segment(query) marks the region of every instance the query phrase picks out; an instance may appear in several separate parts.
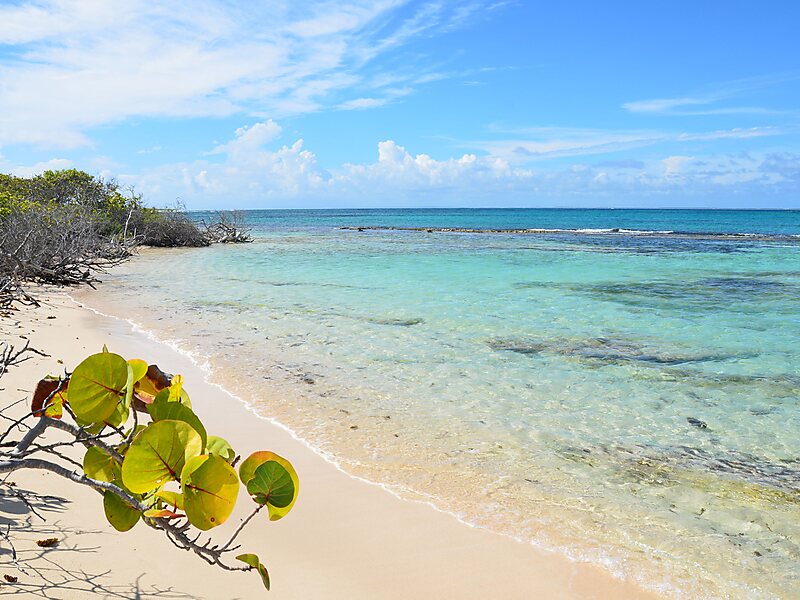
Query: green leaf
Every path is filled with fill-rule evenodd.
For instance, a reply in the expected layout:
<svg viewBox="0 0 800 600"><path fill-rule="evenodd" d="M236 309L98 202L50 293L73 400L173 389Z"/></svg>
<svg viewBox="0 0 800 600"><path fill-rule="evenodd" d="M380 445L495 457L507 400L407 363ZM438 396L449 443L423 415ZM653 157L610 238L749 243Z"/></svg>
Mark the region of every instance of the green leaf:
<svg viewBox="0 0 800 600"><path fill-rule="evenodd" d="M154 495L158 498L167 504L175 508L179 509L184 510L184 498L182 493L172 491L160 490Z"/></svg>
<svg viewBox="0 0 800 600"><path fill-rule="evenodd" d="M146 407L154 422L155 421L170 420L182 421L188 424L200 435L203 447L206 448L207 437L207 433L205 428L200 420L189 407L179 402L170 401L164 397L163 392L158 394L154 402Z"/></svg>
<svg viewBox="0 0 800 600"><path fill-rule="evenodd" d="M200 455L187 461L181 475L181 488L183 492L185 512L191 524L203 531L213 528L225 522L233 510L238 494L239 484L235 470L223 459L214 455Z"/></svg>
<svg viewBox="0 0 800 600"><path fill-rule="evenodd" d="M124 358L116 354L104 352L88 357L76 367L71 376L69 387L69 402L77 417L82 421L89 423L95 423L103 421L112 415L128 382L128 365Z"/></svg>
<svg viewBox="0 0 800 600"><path fill-rule="evenodd" d="M142 515L147 518L178 518L184 516L171 510L167 509L152 508L147 510Z"/></svg>
<svg viewBox="0 0 800 600"><path fill-rule="evenodd" d="M126 423L129 418L133 392L134 375L132 367L129 363L127 366L128 372L128 376L125 389L125 393L117 404L113 412L108 418L104 420L104 423L114 428L119 428Z"/></svg>
<svg viewBox="0 0 800 600"><path fill-rule="evenodd" d="M148 365L145 360L137 359L129 359L127 362L131 367L133 371L133 382L137 383L147 375Z"/></svg>
<svg viewBox="0 0 800 600"><path fill-rule="evenodd" d="M287 514L293 507L299 491L299 478L290 462L274 453L266 451L252 453L239 467L239 476L256 502L262 504L267 504L271 521L278 520Z"/></svg>
<svg viewBox="0 0 800 600"><path fill-rule="evenodd" d="M162 420L150 424L135 437L127 451L122 467L122 481L134 493L146 493L159 487L168 481L177 480L187 460L200 454L202 450L202 440L196 430L183 421L169 420Z"/></svg>
<svg viewBox="0 0 800 600"><path fill-rule="evenodd" d="M83 460L83 469L86 476L99 481L111 482L115 480L114 465L115 461L111 456L101 449L93 446L88 449Z"/></svg>
<svg viewBox="0 0 800 600"><path fill-rule="evenodd" d="M181 397L181 393L183 385L183 375L178 374L173 377L169 388L169 400L175 402L180 402Z"/></svg>
<svg viewBox="0 0 800 600"><path fill-rule="evenodd" d="M232 462L236 455L235 451L227 441L220 437L211 435L213 436L208 436L206 444L206 453L213 454L219 456L229 463Z"/></svg>
<svg viewBox="0 0 800 600"><path fill-rule="evenodd" d="M68 402L66 389L62 389L56 393L50 401L45 409L45 416L57 419L61 419L63 414L63 405Z"/></svg>
<svg viewBox="0 0 800 600"><path fill-rule="evenodd" d="M108 425L114 428L119 428L127 422L130 414L130 406L124 400L119 402L110 416L103 421L103 424Z"/></svg>
<svg viewBox="0 0 800 600"><path fill-rule="evenodd" d="M264 586L269 592L270 586L270 582L269 575L265 566L260 561L259 557L257 555L250 553L237 555L235 558L251 567L251 568L256 569L261 577Z"/></svg>
<svg viewBox="0 0 800 600"><path fill-rule="evenodd" d="M141 515L139 511L131 506L117 495L109 491L104 492L103 503L105 515L110 524L118 531L123 532L128 531L137 524Z"/></svg>
<svg viewBox="0 0 800 600"><path fill-rule="evenodd" d="M192 406L187 393L186 390L181 388L179 396L172 392L170 388L166 388L156 394L153 401L162 399L171 402L177 402L191 408ZM174 399L179 397L179 400Z"/></svg>

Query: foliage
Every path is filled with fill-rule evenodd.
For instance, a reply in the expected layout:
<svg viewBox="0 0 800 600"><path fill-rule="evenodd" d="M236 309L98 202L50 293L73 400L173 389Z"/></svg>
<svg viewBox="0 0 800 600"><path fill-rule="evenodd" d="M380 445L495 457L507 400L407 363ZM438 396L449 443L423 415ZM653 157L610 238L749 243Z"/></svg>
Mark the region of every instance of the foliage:
<svg viewBox="0 0 800 600"><path fill-rule="evenodd" d="M235 469L240 458L225 439L208 435L199 417L194 412L181 376L171 376L140 359L127 360L105 349L84 359L66 378L47 377L38 383L27 418L37 421L22 438L11 445L6 441L14 427L0 437L0 449L13 446L13 450L0 452L0 474L22 469L44 469L101 492L104 517L119 532L129 531L140 522L163 532L177 547L192 551L208 563L230 571L257 571L265 587L269 590L269 574L256 554L247 553L234 556L243 566L227 564L224 557L240 548L234 543L242 530L265 506L272 521L283 517L293 508L300 484L294 468L287 460L269 451L254 452ZM255 506L225 543L199 542L200 533L226 523L233 511L242 486ZM64 467L63 445L86 446L80 472ZM72 442L51 443L40 438L49 427L71 434ZM139 423L139 414L150 417L149 422Z"/></svg>
<svg viewBox="0 0 800 600"><path fill-rule="evenodd" d="M31 282L70 285L98 282L97 274L133 255L138 247L144 245L163 247L201 247L216 243L239 243L252 241L240 214L233 212L218 212L210 223L195 221L183 208L161 210L145 206L141 197L130 190L124 190L113 180L106 180L75 169L50 171L31 177L0 174L0 311L7 312L19 304L36 304L36 300L23 290L24 283Z"/></svg>

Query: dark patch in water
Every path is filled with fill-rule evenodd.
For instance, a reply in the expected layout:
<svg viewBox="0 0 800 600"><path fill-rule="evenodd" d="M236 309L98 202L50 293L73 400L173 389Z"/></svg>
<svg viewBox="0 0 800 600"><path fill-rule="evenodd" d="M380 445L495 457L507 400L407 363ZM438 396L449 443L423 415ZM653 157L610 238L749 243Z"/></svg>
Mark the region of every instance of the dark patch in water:
<svg viewBox="0 0 800 600"><path fill-rule="evenodd" d="M421 318L397 319L388 318L386 319L370 318L366 320L371 323L383 325L400 326L406 327L420 324L425 321Z"/></svg>
<svg viewBox="0 0 800 600"><path fill-rule="evenodd" d="M514 285L517 289L548 288L589 295L595 299L643 308L668 308L718 311L722 305L727 310L747 311L756 309L752 303L765 300L782 300L797 301L800 297L800 286L786 283L765 277L710 277L689 282L679 281L650 281L586 284L542 282L521 282ZM781 310L797 310L788 305Z"/></svg>
<svg viewBox="0 0 800 600"><path fill-rule="evenodd" d="M695 285L702 286L728 293L748 295L756 295L766 293L781 293L785 291L788 285L778 281L762 278L724 277L713 277L699 280Z"/></svg>
<svg viewBox="0 0 800 600"><path fill-rule="evenodd" d="M676 446L663 448L643 445L629 447L615 446L599 446L591 449L591 454L598 461L600 454L628 462L634 471L647 471L647 467L654 469L659 478L674 469L683 469L705 474L724 475L747 483L771 488L779 492L775 498L800 505L800 459L770 459L743 452L729 450L714 452L690 446ZM588 455L590 450L583 450Z"/></svg>
<svg viewBox="0 0 800 600"><path fill-rule="evenodd" d="M767 376L714 373L707 373L691 369L670 368L660 371L658 381L690 382L693 387L713 388L748 387L757 388L756 397L762 397L795 398L800 396L800 376L788 374ZM652 376L641 372L638 377L652 378Z"/></svg>
<svg viewBox="0 0 800 600"><path fill-rule="evenodd" d="M492 339L487 342L490 348L499 351L507 351L525 355L550 354L577 358L586 361L607 365L631 363L641 363L657 365L678 365L695 363L718 362L742 357L743 355L719 354L680 355L660 352L631 341L604 337L572 340L568 339L538 340L514 339Z"/></svg>
<svg viewBox="0 0 800 600"><path fill-rule="evenodd" d="M708 426L706 422L701 420L694 417L687 417L687 422L691 425L698 428L707 430Z"/></svg>

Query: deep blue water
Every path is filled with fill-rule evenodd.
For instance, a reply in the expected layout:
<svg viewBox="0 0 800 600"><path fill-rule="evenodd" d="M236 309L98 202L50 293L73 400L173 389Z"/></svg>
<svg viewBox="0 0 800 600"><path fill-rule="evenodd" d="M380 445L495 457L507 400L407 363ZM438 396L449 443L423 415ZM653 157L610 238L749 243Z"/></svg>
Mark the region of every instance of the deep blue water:
<svg viewBox="0 0 800 600"><path fill-rule="evenodd" d="M699 233L748 233L790 235L800 235L800 211L758 210L705 210L617 209L490 209L335 209L301 210L259 210L245 211L248 222L257 229L292 228L331 228L347 226L488 228L511 229L625 229L645 231L667 231ZM208 212L197 212L197 216L210 216Z"/></svg>

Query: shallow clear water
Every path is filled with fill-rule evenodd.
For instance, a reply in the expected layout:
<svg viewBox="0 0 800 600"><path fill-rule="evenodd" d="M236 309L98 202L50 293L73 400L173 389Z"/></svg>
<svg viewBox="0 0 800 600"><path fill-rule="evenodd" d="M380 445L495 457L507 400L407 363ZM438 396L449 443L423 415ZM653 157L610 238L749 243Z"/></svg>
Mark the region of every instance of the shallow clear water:
<svg viewBox="0 0 800 600"><path fill-rule="evenodd" d="M88 304L129 318L211 361L217 380L234 389L360 474L392 485L406 494L427 498L467 520L590 560L662 590L699 596L800 597L800 369L800 244L633 236L455 234L396 231L343 231L340 226L598 229L800 234L800 212L676 211L399 210L395 211L262 211L249 214L257 240L248 245L147 252L113 272L99 294L83 297Z"/></svg>

